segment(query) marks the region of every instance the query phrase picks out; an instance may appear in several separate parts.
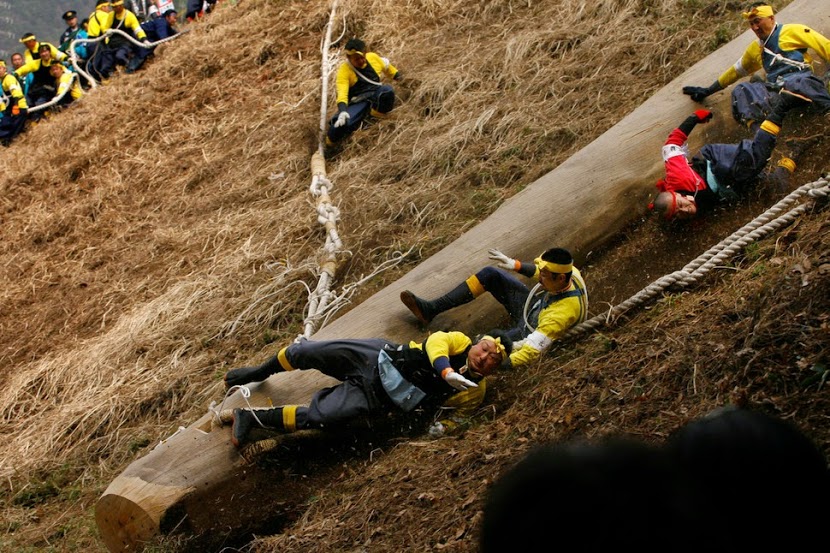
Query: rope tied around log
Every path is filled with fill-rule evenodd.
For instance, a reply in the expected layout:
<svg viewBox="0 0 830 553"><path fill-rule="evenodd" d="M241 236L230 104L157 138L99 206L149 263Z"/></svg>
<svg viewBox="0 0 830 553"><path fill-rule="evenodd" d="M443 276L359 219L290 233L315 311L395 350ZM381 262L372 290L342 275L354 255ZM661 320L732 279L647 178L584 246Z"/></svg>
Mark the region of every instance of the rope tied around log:
<svg viewBox="0 0 830 553"><path fill-rule="evenodd" d="M208 409L213 416L211 420L212 427L220 427L233 421L233 409L224 409L224 405L227 399L238 390L245 401L248 408L252 413L259 426L265 429L269 429L260 421L255 412L257 408L251 405L249 399L251 396L251 390L245 385L237 385L229 387L226 392L221 403L217 407L215 401L212 401Z"/></svg>
<svg viewBox="0 0 830 553"><path fill-rule="evenodd" d="M762 214L688 264L682 269L661 277L654 281L630 298L604 312L570 329L563 337L563 341L574 338L590 330L595 330L603 326L610 326L624 313L653 299L666 290L673 288L686 288L699 282L701 278L725 260L733 256L747 245L768 235L782 227L788 225L805 212L814 202L805 202L781 214L790 206L806 196L811 199L826 198L830 195L830 186L826 175L813 182L805 184L792 192Z"/></svg>

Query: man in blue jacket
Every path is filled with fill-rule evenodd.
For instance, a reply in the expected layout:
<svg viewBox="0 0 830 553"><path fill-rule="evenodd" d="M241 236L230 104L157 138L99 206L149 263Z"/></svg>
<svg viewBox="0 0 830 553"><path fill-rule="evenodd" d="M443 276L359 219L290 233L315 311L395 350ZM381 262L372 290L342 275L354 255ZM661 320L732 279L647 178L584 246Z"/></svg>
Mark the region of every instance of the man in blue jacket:
<svg viewBox="0 0 830 553"><path fill-rule="evenodd" d="M145 33L149 41L154 43L173 36L177 34L177 12L173 9L169 9L160 17L146 21L140 25ZM142 67L148 57L154 54L155 47L148 48L140 47L135 47L132 57L126 68L126 73L133 73Z"/></svg>

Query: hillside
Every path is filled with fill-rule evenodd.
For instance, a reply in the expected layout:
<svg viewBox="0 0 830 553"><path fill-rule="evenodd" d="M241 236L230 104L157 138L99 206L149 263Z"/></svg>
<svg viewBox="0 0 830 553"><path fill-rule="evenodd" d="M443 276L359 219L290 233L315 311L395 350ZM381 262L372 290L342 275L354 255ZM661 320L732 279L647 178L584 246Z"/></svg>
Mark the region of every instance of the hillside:
<svg viewBox="0 0 830 553"><path fill-rule="evenodd" d="M138 74L120 75L77 106L32 129L0 154L2 211L0 332L3 337L0 407L2 430L2 550L104 551L94 527L94 504L114 475L221 398L224 371L263 358L301 333L307 287L314 287L322 238L309 192L309 157L318 144L321 37L328 19L328 3L244 0L226 4L186 35L160 48L154 61ZM636 313L616 329L562 347L526 374L500 378L481 422L459 438L426 441L419 435L369 451L358 443L313 449L292 466L303 491L294 504L263 508L261 528L228 528L226 535L163 537L156 550L218 551L223 544L268 551L386 551L444 549L473 552L482 493L499 473L537 441L626 431L655 442L687 420L731 401L758 407L795 421L828 453L827 392L822 379L827 363L828 244L826 204L820 206L784 232L757 245L689 293L669 294L655 307ZM343 289L402 251L414 248L417 254L366 283L351 300L355 305L484 218L499 204L585 146L690 65L743 31L738 4L704 1L516 2L354 0L339 8L349 36L359 35L404 72L395 115L358 134L327 168L341 216L340 236L352 254L334 285ZM580 252L595 314L631 295L666 269L649 263L693 230L701 253L771 200L768 196L690 226L666 228L645 217L604 251ZM798 182L814 181L827 168L819 154L798 167ZM786 128L786 138L818 132L807 123ZM675 253L669 271L688 263L688 252ZM403 495L389 497L388 483L396 483ZM277 470L264 458L261 470Z"/></svg>

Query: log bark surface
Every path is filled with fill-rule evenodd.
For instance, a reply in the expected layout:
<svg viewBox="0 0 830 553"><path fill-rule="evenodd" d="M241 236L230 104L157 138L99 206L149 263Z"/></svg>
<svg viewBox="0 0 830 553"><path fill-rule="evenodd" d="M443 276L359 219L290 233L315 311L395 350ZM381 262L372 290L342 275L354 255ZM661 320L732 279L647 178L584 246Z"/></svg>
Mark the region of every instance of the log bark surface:
<svg viewBox="0 0 830 553"><path fill-rule="evenodd" d="M424 339L426 334L399 300L399 293L407 288L427 298L440 295L488 263L487 249L495 247L511 256L530 259L554 245L570 248L579 264L590 250L598 247L643 213L663 168L660 151L669 132L699 106L681 94L682 85L707 85L738 58L755 35L747 31L683 73L581 151L504 203L496 212L412 271L316 333L314 339L385 337L402 342ZM281 493L257 471L249 466L231 444L229 427L213 427L209 413L163 442L147 455L133 463L110 484L96 505L96 519L103 542L113 552L140 550L144 541L183 525L192 532L209 532L223 527L220 510L252 511L258 497ZM315 371L281 373L252 388L251 405L306 404L316 390L337 382ZM731 119L730 88L706 100L718 114L713 122L694 131L689 149L694 152L703 142L734 141L735 125ZM472 304L442 315L431 327L453 327L473 333L489 329L483 322L500 318L496 302L482 297ZM796 0L776 17L781 22L804 22L826 36L830 28L830 0ZM225 409L245 405L244 399L237 393L226 400Z"/></svg>

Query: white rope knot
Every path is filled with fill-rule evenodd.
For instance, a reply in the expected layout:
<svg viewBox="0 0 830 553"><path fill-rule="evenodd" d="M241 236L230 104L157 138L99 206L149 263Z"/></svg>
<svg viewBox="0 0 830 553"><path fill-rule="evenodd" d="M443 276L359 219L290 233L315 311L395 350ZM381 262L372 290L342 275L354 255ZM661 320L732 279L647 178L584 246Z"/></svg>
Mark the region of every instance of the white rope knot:
<svg viewBox="0 0 830 553"><path fill-rule="evenodd" d="M323 225L330 223L336 223L340 218L340 211L338 207L331 204L321 204L317 206L318 218L318 222Z"/></svg>
<svg viewBox="0 0 830 553"><path fill-rule="evenodd" d="M331 181L326 177L321 175L316 175L313 179L310 187L310 191L312 195L317 196L321 196L329 192L333 189L333 185Z"/></svg>

